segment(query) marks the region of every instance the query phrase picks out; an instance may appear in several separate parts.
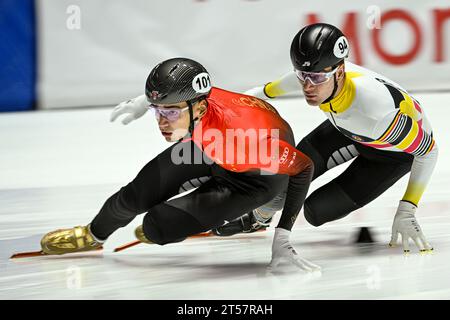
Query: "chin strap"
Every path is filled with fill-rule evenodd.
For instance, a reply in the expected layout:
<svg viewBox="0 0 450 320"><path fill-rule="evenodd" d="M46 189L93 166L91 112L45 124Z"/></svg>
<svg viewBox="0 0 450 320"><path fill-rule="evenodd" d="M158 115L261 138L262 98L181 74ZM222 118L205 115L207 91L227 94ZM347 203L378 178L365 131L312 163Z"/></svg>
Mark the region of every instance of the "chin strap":
<svg viewBox="0 0 450 320"><path fill-rule="evenodd" d="M187 101L187 102L189 109L189 118L190 116L189 125L189 134L192 138L192 134L194 129L194 123L195 119L193 119L193 106L191 101Z"/></svg>
<svg viewBox="0 0 450 320"><path fill-rule="evenodd" d="M323 103L329 103L331 101L335 94L337 90L338 86L337 80L336 78L336 74L337 73L333 74L333 78L334 86L333 90L331 94Z"/></svg>
<svg viewBox="0 0 450 320"><path fill-rule="evenodd" d="M189 109L190 122L189 123L189 134L192 138L193 131L196 124L195 122L200 119L198 117L194 118L193 117L193 102L195 103L203 100L203 98L199 98L201 99L195 100L186 101L188 105Z"/></svg>
<svg viewBox="0 0 450 320"><path fill-rule="evenodd" d="M331 100L332 100L337 90L338 86L337 80L336 78L336 74L333 75L334 86L333 90L331 94L322 104L329 103L330 105L330 109L333 113L337 113L336 112L333 108L332 103L331 105Z"/></svg>
<svg viewBox="0 0 450 320"><path fill-rule="evenodd" d="M186 136L179 139L178 142L180 142L184 140L188 137L188 138L192 138L193 131L194 129L195 121L199 119L197 118L193 119L193 105L191 101L189 100L185 102L188 104L189 109L189 124L188 133Z"/></svg>
<svg viewBox="0 0 450 320"><path fill-rule="evenodd" d="M192 138L195 124L195 121L199 120L198 119L198 117L194 118L193 117L193 108L192 99L191 101L187 101L187 102L189 109L189 115L190 119L189 126L189 134L188 132L189 138ZM191 156L194 157L195 152L194 148L195 142L194 144L192 139L191 148ZM181 141L185 138L183 138L178 141ZM192 161L194 161L193 159Z"/></svg>

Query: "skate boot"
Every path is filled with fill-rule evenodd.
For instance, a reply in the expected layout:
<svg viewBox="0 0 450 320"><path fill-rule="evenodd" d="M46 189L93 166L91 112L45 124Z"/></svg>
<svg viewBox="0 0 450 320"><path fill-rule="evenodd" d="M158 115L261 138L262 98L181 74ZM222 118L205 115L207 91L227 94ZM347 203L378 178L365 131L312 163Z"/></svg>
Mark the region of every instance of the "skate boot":
<svg viewBox="0 0 450 320"><path fill-rule="evenodd" d="M141 225L139 225L135 230L135 235L137 239L144 243L150 244L154 243L152 242L146 238L143 230L143 226Z"/></svg>
<svg viewBox="0 0 450 320"><path fill-rule="evenodd" d="M100 241L93 236L90 230L90 225L86 226L79 226L68 229L60 229L46 234L41 241L41 248L44 253L50 255L60 255L70 253L89 251L101 249L104 241Z"/></svg>
<svg viewBox="0 0 450 320"><path fill-rule="evenodd" d="M214 229L212 229L212 233L218 236L229 236L240 233L251 233L264 230L270 225L272 218L270 218L264 222L258 221L255 217L253 211L244 215L228 223Z"/></svg>

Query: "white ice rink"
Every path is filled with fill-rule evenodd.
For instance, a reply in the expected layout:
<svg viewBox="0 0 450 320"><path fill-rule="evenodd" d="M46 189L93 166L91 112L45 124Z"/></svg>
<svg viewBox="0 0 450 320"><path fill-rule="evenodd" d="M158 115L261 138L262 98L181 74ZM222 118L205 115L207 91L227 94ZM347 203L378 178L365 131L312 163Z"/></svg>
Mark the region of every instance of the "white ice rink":
<svg viewBox="0 0 450 320"><path fill-rule="evenodd" d="M134 239L133 230L141 221L142 215L126 228L120 229L107 242L103 253L90 253L67 256L30 258L12 261L7 258L16 251L38 250L41 235L55 229L89 223L108 197L135 176L142 166L168 146L158 130L155 121L150 114L126 126L108 121L111 108L0 114L0 299L450 299L450 151L449 94L416 94L433 126L435 138L440 149L439 160L432 179L421 201L418 212L419 221L426 236L435 249L433 254L420 255L411 243L412 253L404 257L401 247L392 249L387 247L395 209L406 187L407 178L401 180L378 199L343 219L318 228L310 226L301 214L293 230L291 242L302 256L320 265L323 273L308 274L287 266L277 274L265 274L265 268L270 260L273 230L246 236L196 239L166 246L140 245L120 253L113 253L111 248ZM297 141L325 119L321 111L308 106L300 98L271 101L293 128ZM363 246L352 243L356 230L362 226L372 227L377 243ZM313 183L311 191L338 174L341 168L328 173Z"/></svg>

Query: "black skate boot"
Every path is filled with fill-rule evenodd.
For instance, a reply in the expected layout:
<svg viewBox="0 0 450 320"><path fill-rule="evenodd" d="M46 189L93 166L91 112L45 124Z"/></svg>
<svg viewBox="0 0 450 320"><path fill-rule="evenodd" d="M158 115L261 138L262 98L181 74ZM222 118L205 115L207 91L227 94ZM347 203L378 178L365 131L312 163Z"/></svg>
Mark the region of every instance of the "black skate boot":
<svg viewBox="0 0 450 320"><path fill-rule="evenodd" d="M272 218L269 219L264 223L257 220L254 216L253 212L245 214L242 216L217 228L211 230L213 234L224 237L233 235L241 233L252 233L258 231L262 231L269 227Z"/></svg>

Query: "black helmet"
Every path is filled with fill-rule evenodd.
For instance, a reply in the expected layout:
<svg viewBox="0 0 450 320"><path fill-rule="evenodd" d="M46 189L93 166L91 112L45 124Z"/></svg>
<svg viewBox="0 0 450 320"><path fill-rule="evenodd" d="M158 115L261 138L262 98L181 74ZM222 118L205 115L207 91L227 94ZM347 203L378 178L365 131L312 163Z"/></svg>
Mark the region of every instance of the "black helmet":
<svg viewBox="0 0 450 320"><path fill-rule="evenodd" d="M160 63L150 72L146 82L145 92L147 98L150 103L161 104L172 104L187 101L191 101L207 95L211 89L211 84L210 77L206 69L199 63L193 60L186 58L173 58Z"/></svg>
<svg viewBox="0 0 450 320"><path fill-rule="evenodd" d="M317 23L306 26L297 33L292 42L290 51L290 55L293 66L297 70L308 72L319 72L328 67L336 65L348 57L349 49L348 41L341 31L333 25L322 23Z"/></svg>

